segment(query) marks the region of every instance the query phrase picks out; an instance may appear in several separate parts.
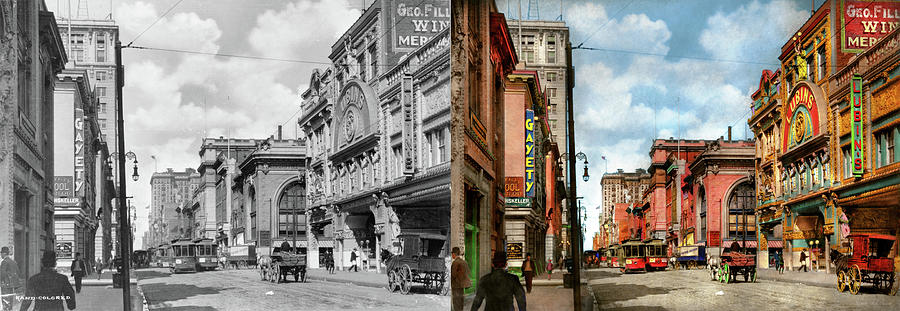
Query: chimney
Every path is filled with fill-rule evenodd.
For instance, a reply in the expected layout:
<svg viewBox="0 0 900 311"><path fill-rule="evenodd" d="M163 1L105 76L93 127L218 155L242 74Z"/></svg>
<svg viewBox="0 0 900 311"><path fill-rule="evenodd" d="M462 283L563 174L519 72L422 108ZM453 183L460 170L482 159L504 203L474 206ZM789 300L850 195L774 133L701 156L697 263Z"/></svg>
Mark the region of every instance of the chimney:
<svg viewBox="0 0 900 311"><path fill-rule="evenodd" d="M731 142L732 140L732 126L728 126L728 142Z"/></svg>
<svg viewBox="0 0 900 311"><path fill-rule="evenodd" d="M282 125L278 125L277 128L277 140L282 140ZM730 135L729 136L730 138Z"/></svg>

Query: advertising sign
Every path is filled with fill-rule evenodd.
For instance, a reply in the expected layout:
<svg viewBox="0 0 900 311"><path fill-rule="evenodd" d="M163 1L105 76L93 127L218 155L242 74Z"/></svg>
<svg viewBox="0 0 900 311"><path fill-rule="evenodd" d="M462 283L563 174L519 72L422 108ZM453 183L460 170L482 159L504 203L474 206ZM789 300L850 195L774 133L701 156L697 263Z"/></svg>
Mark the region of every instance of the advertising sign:
<svg viewBox="0 0 900 311"><path fill-rule="evenodd" d="M720 232L718 231L709 231L709 234L707 244L708 247L717 247L721 245L721 241Z"/></svg>
<svg viewBox="0 0 900 311"><path fill-rule="evenodd" d="M517 176L515 177L505 177L505 197L524 197L524 177Z"/></svg>
<svg viewBox="0 0 900 311"><path fill-rule="evenodd" d="M395 50L410 50L421 46L437 34L450 26L450 14L449 1L441 0L394 0L389 8L391 11L391 19L392 45Z"/></svg>
<svg viewBox="0 0 900 311"><path fill-rule="evenodd" d="M818 109L815 95L809 84L804 83L800 83L795 88L790 97L785 114L789 119L783 130L783 150L789 150L794 147L803 143L809 138L819 135L820 127L820 123Z"/></svg>
<svg viewBox="0 0 900 311"><path fill-rule="evenodd" d="M841 33L842 51L846 53L858 53L869 47L873 46L881 38L890 33L900 25L900 1L874 1L852 0L843 0L841 3L841 25L842 23Z"/></svg>
<svg viewBox="0 0 900 311"><path fill-rule="evenodd" d="M520 197L512 198L509 197L505 199L506 206L511 207L530 207L532 206L532 202L530 198L522 198Z"/></svg>
<svg viewBox="0 0 900 311"><path fill-rule="evenodd" d="M73 197L73 176L54 176L54 197Z"/></svg>
<svg viewBox="0 0 900 311"><path fill-rule="evenodd" d="M413 129L415 121L413 107L412 80L412 76L408 75L405 75L402 80L401 87L402 91L401 95L403 119L404 120L402 129L404 161L404 174L409 176L415 173L415 153L416 153L414 137L415 134Z"/></svg>
<svg viewBox="0 0 900 311"><path fill-rule="evenodd" d="M73 258L73 242L58 242L56 245L56 250L57 258Z"/></svg>
<svg viewBox="0 0 900 311"><path fill-rule="evenodd" d="M523 251L524 247L524 243L520 242L507 242L507 260L519 260L524 259L524 253Z"/></svg>
<svg viewBox="0 0 900 311"><path fill-rule="evenodd" d="M76 207L80 207L81 199L78 197L58 197L54 198L54 206L63 206Z"/></svg>
<svg viewBox="0 0 900 311"><path fill-rule="evenodd" d="M534 146L535 148L534 139L534 111L529 109L525 113L525 193L525 197L535 197L535 158Z"/></svg>
<svg viewBox="0 0 900 311"><path fill-rule="evenodd" d="M74 179L74 194L77 195L81 194L83 189L85 176L84 157L84 118L83 110L79 108L75 108L74 131L75 138L74 143L74 170L75 174Z"/></svg>
<svg viewBox="0 0 900 311"><path fill-rule="evenodd" d="M862 78L858 75L854 75L851 81L851 142L852 174L856 177L862 177L863 171L863 142L862 123L861 116L862 112L861 105L861 95Z"/></svg>

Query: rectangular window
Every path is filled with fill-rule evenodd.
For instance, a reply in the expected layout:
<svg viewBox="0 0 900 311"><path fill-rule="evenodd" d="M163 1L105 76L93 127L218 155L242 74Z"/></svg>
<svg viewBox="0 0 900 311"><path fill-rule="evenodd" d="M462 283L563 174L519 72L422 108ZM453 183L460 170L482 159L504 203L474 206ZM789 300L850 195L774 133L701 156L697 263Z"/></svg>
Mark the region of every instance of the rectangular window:
<svg viewBox="0 0 900 311"><path fill-rule="evenodd" d="M84 62L84 50L85 34L73 33L70 40L71 49L74 57L73 57L76 62Z"/></svg>
<svg viewBox="0 0 900 311"><path fill-rule="evenodd" d="M529 63L533 63L534 61L535 54L534 51L529 50L525 50L527 51L524 51L525 57L524 57L526 62Z"/></svg>
<svg viewBox="0 0 900 311"><path fill-rule="evenodd" d="M844 148L842 154L843 152L843 161L844 165L843 170L843 179L846 179L851 177L851 161L850 152L849 148Z"/></svg>
<svg viewBox="0 0 900 311"><path fill-rule="evenodd" d="M889 164L895 162L894 145L895 141L894 140L894 134L892 129L888 129L885 133L885 146L886 144L885 164Z"/></svg>
<svg viewBox="0 0 900 311"><path fill-rule="evenodd" d="M878 134L875 135L874 144L874 145L875 167L878 168L882 166L882 145L881 143L883 139L882 135Z"/></svg>
<svg viewBox="0 0 900 311"><path fill-rule="evenodd" d="M447 161L448 151L447 153L446 142L442 128L441 130L436 131L434 136L437 141L438 148L438 159L437 157L439 163L443 163Z"/></svg>
<svg viewBox="0 0 900 311"><path fill-rule="evenodd" d="M107 95L107 88L105 87L96 87L96 92L98 97L106 97Z"/></svg>
<svg viewBox="0 0 900 311"><path fill-rule="evenodd" d="M366 71L366 66L365 57L364 53L360 53L360 54L357 59L357 63L359 68L359 78L362 80L367 80Z"/></svg>
<svg viewBox="0 0 900 311"><path fill-rule="evenodd" d="M96 77L97 81L106 81L107 79L107 72L105 71L96 71Z"/></svg>
<svg viewBox="0 0 900 311"><path fill-rule="evenodd" d="M817 80L824 78L827 72L826 53L825 45L824 44L817 50L817 62L818 66L817 75Z"/></svg>
<svg viewBox="0 0 900 311"><path fill-rule="evenodd" d="M107 128L107 124L106 119L98 119L100 126L101 129L105 129Z"/></svg>
<svg viewBox="0 0 900 311"><path fill-rule="evenodd" d="M376 78L378 74L378 70L379 70L377 61L378 57L377 53L376 46L374 43L373 45L371 45L369 49L370 65L372 73L373 78Z"/></svg>
<svg viewBox="0 0 900 311"><path fill-rule="evenodd" d="M547 63L556 63L557 60L556 55L556 51L554 50L548 50L547 53L547 59L544 61Z"/></svg>
<svg viewBox="0 0 900 311"><path fill-rule="evenodd" d="M814 55L809 55L806 60L807 64L806 63L807 69L808 79L812 81L816 78L815 69L816 69Z"/></svg>
<svg viewBox="0 0 900 311"><path fill-rule="evenodd" d="M557 77L557 74L558 73L550 71L552 72L546 72L546 76L547 82L551 82L555 81Z"/></svg>
<svg viewBox="0 0 900 311"><path fill-rule="evenodd" d="M99 62L106 62L106 45L105 38L100 37L102 38L98 38L97 42L96 51L96 61Z"/></svg>
<svg viewBox="0 0 900 311"><path fill-rule="evenodd" d="M99 113L104 114L108 113L107 112L107 103L105 103L101 102L100 105Z"/></svg>

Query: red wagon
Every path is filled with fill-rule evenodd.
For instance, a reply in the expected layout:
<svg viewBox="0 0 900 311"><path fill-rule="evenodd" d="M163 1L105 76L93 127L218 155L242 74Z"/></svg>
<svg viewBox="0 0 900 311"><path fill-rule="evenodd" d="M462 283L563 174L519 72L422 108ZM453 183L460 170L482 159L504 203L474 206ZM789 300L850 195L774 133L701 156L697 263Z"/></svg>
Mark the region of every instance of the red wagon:
<svg viewBox="0 0 900 311"><path fill-rule="evenodd" d="M716 260L717 264L711 265L713 279L723 283L730 283L736 281L738 276L742 275L745 282L756 282L756 260L755 255L749 254L742 252L735 241L732 246L719 256L719 260Z"/></svg>
<svg viewBox="0 0 900 311"><path fill-rule="evenodd" d="M890 291L893 287L894 281L894 266L893 259L888 257L890 250L895 242L895 236L876 234L856 234L848 236L851 252L849 257L837 259L838 289L841 293L848 290L853 294L858 294L862 282L871 283L877 289Z"/></svg>

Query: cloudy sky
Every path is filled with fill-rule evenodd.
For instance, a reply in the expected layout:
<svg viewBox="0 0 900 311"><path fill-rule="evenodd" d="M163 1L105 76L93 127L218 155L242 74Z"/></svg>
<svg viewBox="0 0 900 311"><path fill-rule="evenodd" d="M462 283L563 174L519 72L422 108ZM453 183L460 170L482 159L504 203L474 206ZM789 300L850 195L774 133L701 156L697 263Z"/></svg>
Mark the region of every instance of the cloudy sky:
<svg viewBox="0 0 900 311"><path fill-rule="evenodd" d="M161 16L159 20L132 44L136 46L284 59L303 62L267 61L170 52L129 49L123 50L123 61L126 68L126 85L124 90L126 133L126 149L134 151L138 155L140 180L134 183L129 180L128 191L137 207L136 249L143 248L140 237L147 227L147 214L150 201L150 177L154 170L196 168L199 164L199 148L202 137L232 136L242 138L263 138L274 134L277 125L283 124L286 138L296 138L296 113L299 108L299 93L306 88L312 69L327 66L316 62L327 63L331 45L360 15L363 2L370 4L372 0L284 1L269 0L251 1L229 0L173 0L87 0L90 19L104 19L111 12L120 27L120 36L123 44L129 43ZM73 18L77 13L77 0L45 0L50 10L63 17L68 16L71 2ZM177 3L170 13L163 14Z"/></svg>
<svg viewBox="0 0 900 311"><path fill-rule="evenodd" d="M778 69L780 48L810 16L811 4L809 0L704 1L700 0L665 1L661 0L604 0L600 1L563 1L562 6L563 19L570 28L572 44L601 50L573 50L573 61L576 68L575 102L576 116L576 148L589 156L593 178L587 183L579 181L578 190L588 208L586 243L590 248L592 235L598 228L598 207L602 203L600 177L605 164L611 172L621 168L628 171L649 166L649 148L653 138L680 137L694 139L713 139L727 135L727 126L733 126L733 138L753 137L746 124L749 113L750 94L756 90L762 69ZM541 0L540 19L554 19L560 16L560 0ZM519 16L519 0L497 0L498 10L505 11L508 19ZM522 0L522 16L528 18L528 1ZM816 8L825 0L815 0Z"/></svg>

